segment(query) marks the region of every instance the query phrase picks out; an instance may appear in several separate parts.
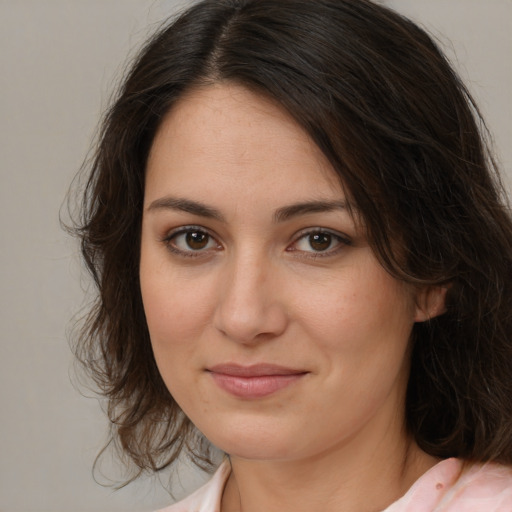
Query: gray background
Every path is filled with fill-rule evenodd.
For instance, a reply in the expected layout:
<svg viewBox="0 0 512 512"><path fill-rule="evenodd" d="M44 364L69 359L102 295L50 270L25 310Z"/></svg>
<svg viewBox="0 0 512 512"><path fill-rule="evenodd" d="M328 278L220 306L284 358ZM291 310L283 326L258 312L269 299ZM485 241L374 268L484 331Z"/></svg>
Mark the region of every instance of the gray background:
<svg viewBox="0 0 512 512"><path fill-rule="evenodd" d="M173 501L156 479L145 479L118 492L94 483L90 467L107 434L106 423L96 400L80 395L73 385L72 360L66 337L71 318L83 303L86 280L82 279L76 245L59 229L59 210L72 179L87 154L99 117L128 57L151 31L178 6L187 6L188 0L0 0L0 89L1 237L0 270L1 274L0 413L0 512L36 512L149 511ZM512 0L392 0L387 3L420 22L438 37L478 100L495 138L497 153L508 181L512 183L511 119L512 115ZM179 498L202 480L185 466L173 490ZM117 471L114 463L107 471Z"/></svg>

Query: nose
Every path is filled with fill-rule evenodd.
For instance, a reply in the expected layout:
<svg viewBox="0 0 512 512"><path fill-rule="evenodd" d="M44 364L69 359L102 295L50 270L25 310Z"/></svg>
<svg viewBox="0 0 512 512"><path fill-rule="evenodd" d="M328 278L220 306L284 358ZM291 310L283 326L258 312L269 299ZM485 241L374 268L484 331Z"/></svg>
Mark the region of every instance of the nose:
<svg viewBox="0 0 512 512"><path fill-rule="evenodd" d="M282 288L277 278L279 273L269 262L259 258L241 256L235 261L226 265L219 288L219 299L214 317L214 326L225 336L238 343L246 345L255 344L278 337L285 331L288 323L288 316L282 298Z"/></svg>

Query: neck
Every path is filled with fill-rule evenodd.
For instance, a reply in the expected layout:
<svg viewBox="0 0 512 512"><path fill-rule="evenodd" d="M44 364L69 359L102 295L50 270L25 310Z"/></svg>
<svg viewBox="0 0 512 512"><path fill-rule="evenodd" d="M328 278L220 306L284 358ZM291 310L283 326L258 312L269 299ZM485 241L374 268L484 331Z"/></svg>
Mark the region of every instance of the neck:
<svg viewBox="0 0 512 512"><path fill-rule="evenodd" d="M375 442L362 444L352 442L336 447L323 454L299 460L249 460L231 456L232 472L226 486L222 501L222 512L308 512L319 510L326 512L375 512L383 510L403 495L418 478L438 461L421 451L415 443L404 436L394 439L390 436L384 436Z"/></svg>

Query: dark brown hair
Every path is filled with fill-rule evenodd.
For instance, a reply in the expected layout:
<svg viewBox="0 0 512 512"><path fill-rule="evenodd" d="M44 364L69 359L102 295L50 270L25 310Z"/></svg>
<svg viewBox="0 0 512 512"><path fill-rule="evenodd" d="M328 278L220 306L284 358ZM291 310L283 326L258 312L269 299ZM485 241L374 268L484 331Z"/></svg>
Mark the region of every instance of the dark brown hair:
<svg viewBox="0 0 512 512"><path fill-rule="evenodd" d="M207 445L176 404L160 377L153 356L141 299L138 272L145 166L150 147L161 121L176 101L192 87L222 81L234 82L277 101L298 121L328 158L363 217L371 246L384 267L397 278L418 285L448 285L447 313L413 328L411 373L407 392L406 415L408 430L423 450L438 457L457 456L468 460L512 462L512 226L494 164L485 144L485 126L471 97L431 38L411 21L368 0L206 0L196 4L156 34L140 52L103 123L98 148L91 166L76 232L81 239L84 259L100 293L77 339L76 351L107 399L113 437L141 470L158 470L171 464L184 447L199 461L208 459Z"/></svg>

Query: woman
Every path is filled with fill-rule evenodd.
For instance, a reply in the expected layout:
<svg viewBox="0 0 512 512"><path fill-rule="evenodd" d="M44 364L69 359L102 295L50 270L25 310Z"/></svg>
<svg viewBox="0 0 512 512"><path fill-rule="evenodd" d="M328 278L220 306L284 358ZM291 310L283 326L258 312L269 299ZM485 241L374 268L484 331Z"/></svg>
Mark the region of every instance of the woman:
<svg viewBox="0 0 512 512"><path fill-rule="evenodd" d="M481 134L482 122L468 93L429 37L411 22L369 0L206 0L195 5L150 40L133 66L106 120L86 191L80 232L84 257L101 293L81 335L78 352L108 399L114 438L141 471L167 468L184 449L197 463L209 463L209 442L227 454L209 485L167 511L349 511L512 510L512 288L512 227L491 158Z"/></svg>

